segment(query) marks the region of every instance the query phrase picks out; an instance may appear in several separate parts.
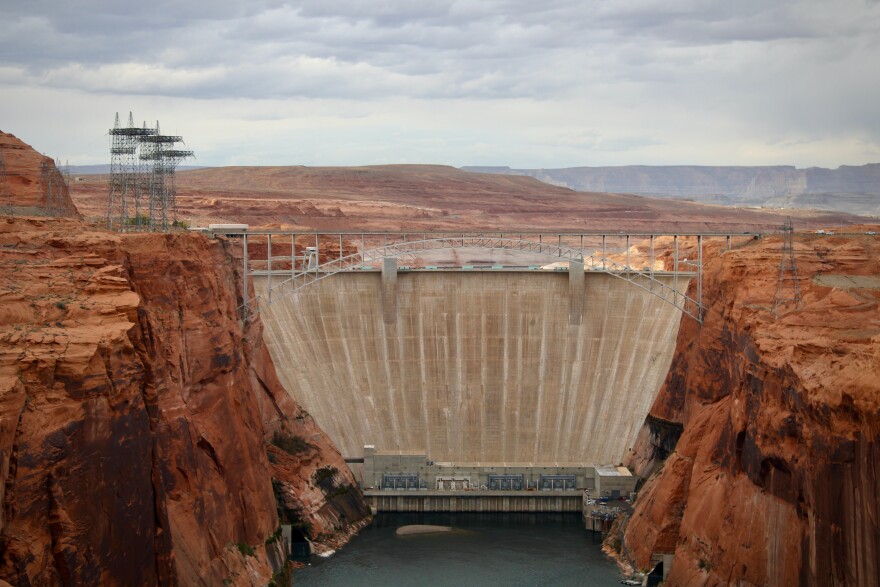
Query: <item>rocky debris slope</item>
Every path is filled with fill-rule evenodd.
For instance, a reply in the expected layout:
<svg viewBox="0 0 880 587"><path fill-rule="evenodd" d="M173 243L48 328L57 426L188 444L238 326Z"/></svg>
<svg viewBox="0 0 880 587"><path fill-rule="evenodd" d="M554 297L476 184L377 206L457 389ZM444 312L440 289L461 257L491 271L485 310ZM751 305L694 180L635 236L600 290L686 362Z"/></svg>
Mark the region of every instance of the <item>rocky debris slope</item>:
<svg viewBox="0 0 880 587"><path fill-rule="evenodd" d="M342 539L370 516L348 468L332 444L282 388L262 340L259 318L244 323L239 317L239 263L232 261L234 244L191 234L113 234L72 220L19 218L0 220L0 502L0 578L17 585L81 584L170 585L266 585L282 567L278 537L279 517L295 522L305 536L331 542Z"/></svg>
<svg viewBox="0 0 880 587"><path fill-rule="evenodd" d="M41 154L13 135L0 131L0 150L4 163L6 177L4 182L0 174L0 213L10 204L15 214L36 215L51 215L69 217L77 217L79 212L71 199L66 181L52 159ZM41 173L41 165L44 161L46 165L46 177Z"/></svg>
<svg viewBox="0 0 880 587"><path fill-rule="evenodd" d="M771 238L718 255L706 267L704 298L709 306L703 326L684 319L671 369L627 463L648 478L622 535L608 541L638 568L648 568L652 553L675 553L668 583L675 585L876 585L880 584L880 313L880 240L875 236L833 236L797 235L795 245L803 303L799 308L786 307L777 320L772 313L781 253L780 238Z"/></svg>

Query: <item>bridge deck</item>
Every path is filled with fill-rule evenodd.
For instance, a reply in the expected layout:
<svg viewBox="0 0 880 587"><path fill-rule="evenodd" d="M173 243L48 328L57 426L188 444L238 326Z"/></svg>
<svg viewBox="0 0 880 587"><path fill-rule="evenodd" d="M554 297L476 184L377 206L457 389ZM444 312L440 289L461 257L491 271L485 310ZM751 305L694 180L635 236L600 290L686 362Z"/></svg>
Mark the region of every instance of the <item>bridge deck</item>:
<svg viewBox="0 0 880 587"><path fill-rule="evenodd" d="M255 229L247 228L247 235L312 236L318 235L325 236L330 235L348 237L404 236L423 239L460 237L471 238L481 237L486 238L492 238L501 235L508 237L520 236L527 237L541 236L546 237L561 237L565 238L578 237L624 237L628 236L641 238L660 237L703 237L707 238L748 237L755 238L763 236L763 233L746 231L740 232L671 232L664 231L654 232L647 231L637 232L600 231L570 232L513 230L507 231L365 231L314 231L266 229ZM226 234L225 230L220 229L208 232L218 234Z"/></svg>
<svg viewBox="0 0 880 587"><path fill-rule="evenodd" d="M729 250L737 240L750 240L761 235L749 232L731 234L711 232L681 234L662 232L540 232L536 231L488 232L426 232L365 231L331 232L264 229L249 230L245 227L234 234L215 230L211 233L240 237L243 245L244 291L242 309L244 316L257 301L248 298L248 279L253 276L278 277L281 283L269 283L266 293L269 304L279 296L297 295L302 289L334 274L380 271L392 258L396 266L392 273L434 271L459 272L535 271L539 270L569 272L566 264L584 268L585 273L602 272L627 281L658 296L698 322L702 322L702 270L703 250L706 239L723 238ZM448 266L449 259L432 259L439 251L481 249L508 257L475 260L471 263L453 257L456 266ZM696 287L684 293L678 291L678 279L696 279ZM671 275L675 280L671 286L659 279ZM572 287L578 290L581 277L573 278ZM249 255L249 241L256 258Z"/></svg>
<svg viewBox="0 0 880 587"><path fill-rule="evenodd" d="M556 273L562 272L567 273L569 269L564 267L545 269L541 267L515 266L506 266L500 267L476 265L472 266L459 266L451 267L439 266L417 267L397 266L397 272L462 272L466 273L487 271L492 272L533 272ZM373 272L381 273L381 267L364 267L338 271L327 271L320 268L305 271L312 274L365 273ZM249 275L258 277L279 276L304 273L301 269L293 273L290 269L256 270L251 268ZM650 273L657 277L672 277L676 275L680 278L692 278L697 276L697 272L679 272L657 270ZM586 266L585 273L606 273L609 272L598 267L594 269ZM641 273L634 269L632 270L621 270L616 272L624 275Z"/></svg>

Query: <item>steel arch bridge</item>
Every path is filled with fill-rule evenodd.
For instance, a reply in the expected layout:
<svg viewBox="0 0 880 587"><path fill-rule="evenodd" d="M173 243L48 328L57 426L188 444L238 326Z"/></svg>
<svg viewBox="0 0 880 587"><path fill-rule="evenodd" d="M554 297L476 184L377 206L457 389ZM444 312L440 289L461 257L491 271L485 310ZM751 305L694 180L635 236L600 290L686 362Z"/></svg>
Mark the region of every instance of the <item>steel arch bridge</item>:
<svg viewBox="0 0 880 587"><path fill-rule="evenodd" d="M631 283L671 305L701 324L704 310L702 299L702 259L703 237L726 237L729 248L732 235L724 234L649 235L645 234L552 234L558 239L556 243L545 241L546 234L535 234L508 236L502 233L486 234L377 233L370 233L372 247L367 245L363 234L331 233L339 238L339 255L322 263L320 257L328 254L319 250L320 239L328 234L272 231L254 231L244 234L244 284L243 309L245 317L251 307L258 309L259 302L269 304L294 295L316 282L340 273L376 270L375 264L387 258L404 259L417 257L421 253L438 250L471 249L498 250L529 253L551 262L569 262L569 271L576 270L603 273ZM293 252L295 237L305 235L314 237L316 246L308 248L305 255L272 257L272 237L289 237ZM659 271L655 270L654 240L656 236L672 236L674 244L673 269ZM248 238L263 237L268 241L265 270L250 269L247 252ZM650 240L650 258L647 266L633 267L630 261L629 246L631 238ZM678 241L679 237L695 237L697 241L697 258L695 262L679 261L678 256ZM626 239L626 260L622 262L611 259L606 253L606 239ZM267 288L264 294L248 301L248 279L256 276L267 277ZM359 234L363 243L361 249L351 254L343 255L343 236L356 239ZM588 255L582 245L584 236L602 240L601 250ZM695 279L698 284L687 293L679 292L679 279ZM273 269L273 262L286 261L293 269ZM563 236L568 243L580 236L581 247L563 245ZM388 234L397 237L388 243ZM384 237L380 243L378 236Z"/></svg>

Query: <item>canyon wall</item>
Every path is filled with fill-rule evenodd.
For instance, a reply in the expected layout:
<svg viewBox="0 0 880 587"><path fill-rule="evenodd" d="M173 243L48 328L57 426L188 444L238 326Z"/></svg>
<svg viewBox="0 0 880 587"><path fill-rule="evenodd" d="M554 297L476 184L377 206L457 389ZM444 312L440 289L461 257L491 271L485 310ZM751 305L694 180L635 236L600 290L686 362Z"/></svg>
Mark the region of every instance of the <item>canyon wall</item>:
<svg viewBox="0 0 880 587"><path fill-rule="evenodd" d="M0 131L0 152L4 165L0 172L0 212L7 213L9 207L16 215L50 215L76 218L79 214L71 199L66 181L52 159L41 154L13 135ZM40 168L45 163L45 174Z"/></svg>
<svg viewBox="0 0 880 587"><path fill-rule="evenodd" d="M536 271L398 272L393 297L383 295L382 276L376 272L343 273L323 279L290 296L261 303L267 343L285 387L315 417L346 457L362 457L365 443L387 450L425 450L431 460L460 462L556 463L618 464L627 453L667 371L681 314L670 304L618 277L587 271L576 325L570 322L570 282L568 272ZM254 277L256 292L265 294L266 278Z"/></svg>
<svg viewBox="0 0 880 587"><path fill-rule="evenodd" d="M113 234L70 219L0 218L0 532L0 578L16 585L88 584L129 585L266 585L283 566L276 533L281 519L295 522L303 534L320 541L343 540L369 517L343 459L310 416L292 401L279 382L263 341L259 318L243 323L239 317L239 262L233 244L192 234Z"/></svg>
<svg viewBox="0 0 880 587"><path fill-rule="evenodd" d="M622 537L608 541L638 568L648 568L652 553L675 553L668 581L674 585L879 585L880 581L880 315L880 243L876 236L836 237L796 235L795 250L803 299L800 307L785 306L776 320L772 314L781 250L778 236L731 251L710 255L704 280L708 310L703 326L684 320L671 368L627 463L647 478Z"/></svg>

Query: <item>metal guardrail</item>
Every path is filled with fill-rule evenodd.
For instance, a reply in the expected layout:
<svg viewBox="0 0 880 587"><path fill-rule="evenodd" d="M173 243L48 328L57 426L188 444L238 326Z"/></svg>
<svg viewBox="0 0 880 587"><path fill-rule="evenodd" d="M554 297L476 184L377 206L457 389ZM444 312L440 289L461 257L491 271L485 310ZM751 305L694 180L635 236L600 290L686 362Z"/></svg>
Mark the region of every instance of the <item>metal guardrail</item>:
<svg viewBox="0 0 880 587"><path fill-rule="evenodd" d="M389 232L325 233L263 230L249 230L243 234L235 234L243 239L245 292L242 309L245 314L261 302L269 303L293 295L316 282L339 273L360 271L385 258L406 259L427 251L447 249L475 248L524 252L540 256L549 261L563 261L583 263L585 268L610 275L629 282L677 308L685 314L701 323L704 309L702 302L702 263L703 241L705 237L726 238L729 249L732 238L754 238L760 236L755 233L644 234L640 233L516 233L512 236L501 233L393 233ZM251 270L248 255L248 236L258 236L267 238L266 270ZM655 238L672 237L672 270L655 271ZM647 267L635 268L630 262L630 244L633 239L650 240L650 254ZM268 287L265 295L247 300L248 279L258 274L268 278ZM320 263L320 245L322 238L337 236L339 257ZM689 262L679 259L679 238L696 238L697 260ZM272 255L272 236L291 239L291 256L277 257ZM625 242L625 262L614 261L607 255L606 244L610 239ZM299 236L314 238L315 245L310 252L311 257L295 255L295 239ZM679 291L678 278L698 279L693 297ZM362 247L354 254L342 255L344 236L348 241L360 239ZM600 255L585 255L584 239L601 241ZM291 269L274 271L271 264L279 260L290 262ZM272 279L275 275L288 277L274 285ZM657 277L673 277L672 286ZM566 243L579 242L580 246L563 246L563 238ZM556 237L556 243L544 241L548 237ZM297 271L297 262L307 268ZM490 266L488 270L498 270L498 266Z"/></svg>

